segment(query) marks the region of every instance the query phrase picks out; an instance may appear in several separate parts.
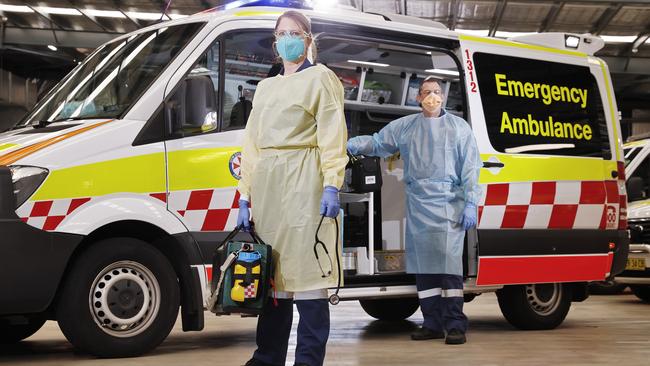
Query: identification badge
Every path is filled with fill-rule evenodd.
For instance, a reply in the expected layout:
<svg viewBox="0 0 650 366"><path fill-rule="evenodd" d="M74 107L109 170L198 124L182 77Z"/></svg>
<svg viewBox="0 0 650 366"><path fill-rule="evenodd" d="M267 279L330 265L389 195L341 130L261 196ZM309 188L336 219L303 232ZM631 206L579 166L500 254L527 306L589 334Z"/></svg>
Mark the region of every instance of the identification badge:
<svg viewBox="0 0 650 366"><path fill-rule="evenodd" d="M374 176L366 176L365 179L365 184L375 184L376 182L376 177Z"/></svg>

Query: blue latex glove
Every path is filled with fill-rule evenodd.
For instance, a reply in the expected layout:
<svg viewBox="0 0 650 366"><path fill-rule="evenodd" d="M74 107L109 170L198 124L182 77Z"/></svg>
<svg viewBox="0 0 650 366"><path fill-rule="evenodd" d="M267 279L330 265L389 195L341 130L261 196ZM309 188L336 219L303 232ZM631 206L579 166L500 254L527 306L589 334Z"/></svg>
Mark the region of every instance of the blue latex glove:
<svg viewBox="0 0 650 366"><path fill-rule="evenodd" d="M354 137L347 142L347 149L350 154L355 156L360 154L360 150L358 141Z"/></svg>
<svg viewBox="0 0 650 366"><path fill-rule="evenodd" d="M461 221L461 225L463 226L464 230L468 230L476 226L477 222L477 209L475 205L470 203L467 203L462 216Z"/></svg>
<svg viewBox="0 0 650 366"><path fill-rule="evenodd" d="M320 214L332 218L336 217L339 213L340 208L339 193L338 189L332 186L328 186L324 188L324 189L321 201Z"/></svg>
<svg viewBox="0 0 650 366"><path fill-rule="evenodd" d="M251 227L250 226L250 219L249 202L240 198L239 203L239 211L237 221L237 227L243 227L243 230L246 232L250 231Z"/></svg>

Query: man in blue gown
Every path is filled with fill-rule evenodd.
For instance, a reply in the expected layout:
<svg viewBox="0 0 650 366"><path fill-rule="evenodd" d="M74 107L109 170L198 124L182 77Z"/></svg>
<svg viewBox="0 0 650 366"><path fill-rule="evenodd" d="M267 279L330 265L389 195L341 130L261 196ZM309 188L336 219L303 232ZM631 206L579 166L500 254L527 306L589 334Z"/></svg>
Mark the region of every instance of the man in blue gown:
<svg viewBox="0 0 650 366"><path fill-rule="evenodd" d="M415 274L419 300L424 318L423 326L411 335L413 340L438 339L446 338L446 344L462 344L466 342L467 318L463 312L463 269L462 256L465 231L475 226L477 222L477 206L482 191L478 183L479 171L482 165L476 142L469 124L461 118L448 113L442 108L444 98L441 81L427 77L421 84L417 100L422 107L422 113L406 116L392 122L372 136L359 136L348 140L348 151L354 155L389 157L399 152L404 162L404 180L406 192L406 242L407 272Z"/></svg>

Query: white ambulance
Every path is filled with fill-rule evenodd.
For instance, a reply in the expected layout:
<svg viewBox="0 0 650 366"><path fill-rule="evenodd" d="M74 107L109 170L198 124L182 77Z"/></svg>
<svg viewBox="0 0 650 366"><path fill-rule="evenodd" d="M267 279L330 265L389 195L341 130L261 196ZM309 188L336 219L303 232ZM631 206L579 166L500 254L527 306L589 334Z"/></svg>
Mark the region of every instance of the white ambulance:
<svg viewBox="0 0 650 366"><path fill-rule="evenodd" d="M627 190L629 194L629 219L628 223L631 234L630 248L625 270L616 277L616 282L625 285L629 285L635 295L645 302L650 303L650 138L643 136L646 138L638 138L625 144L624 149L627 180Z"/></svg>
<svg viewBox="0 0 650 366"><path fill-rule="evenodd" d="M274 7L248 7L213 11L145 28L102 45L60 83L12 130L0 136L0 342L16 342L36 332L46 319L57 320L65 336L80 350L104 357L137 355L155 348L169 334L180 310L184 331L202 330L214 248L235 225L238 210L236 186L240 175L240 143L257 82L278 72L271 36L276 19L285 9ZM466 119L473 128L484 163L480 179L483 189L478 230L469 231L465 253L466 298L496 290L501 310L509 322L520 329L551 329L561 324L572 302L586 299L586 282L607 280L624 269L628 247L623 155L617 109L607 65L593 55L604 43L598 38L584 35L548 34L503 41L451 32L438 23L396 15L365 14L348 8L302 9L312 20L320 61L337 73L345 89L345 114L351 136L376 132L395 118L420 111L415 98L419 81L431 74L445 80L446 110ZM344 212L343 257L345 285L340 294L343 300L359 300L368 313L380 319L407 318L418 309L413 277L403 271L404 202L401 161L384 161L384 187L375 194L346 194L342 197Z"/></svg>

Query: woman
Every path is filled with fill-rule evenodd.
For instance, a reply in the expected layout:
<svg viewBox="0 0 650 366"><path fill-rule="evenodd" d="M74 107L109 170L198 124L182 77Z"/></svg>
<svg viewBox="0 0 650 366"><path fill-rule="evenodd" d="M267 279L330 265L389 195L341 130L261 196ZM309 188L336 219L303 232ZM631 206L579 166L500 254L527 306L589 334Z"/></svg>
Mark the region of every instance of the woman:
<svg viewBox="0 0 650 366"><path fill-rule="evenodd" d="M239 184L240 195L238 225L249 228L249 208L251 204L255 221L255 229L262 239L273 246L277 305L269 304L258 320L257 333L257 349L247 366L264 365L284 365L292 322L294 299L300 315L295 365L323 365L330 323L326 288L336 286L339 273L330 263L336 263L336 258L327 259L324 251L319 253L321 261L317 262L313 250L314 238L322 214L331 218L338 216L340 206L338 192L343 182L344 170L347 162L346 149L347 134L343 106L343 88L336 75L323 65L312 65L307 58L310 49L315 48L309 19L297 11L289 11L280 16L276 24L274 49L282 60L283 68L279 75L263 80L258 84L252 110L246 127L242 151L242 178ZM335 254L336 229L334 221L326 218L317 234L326 245L329 253Z"/></svg>

